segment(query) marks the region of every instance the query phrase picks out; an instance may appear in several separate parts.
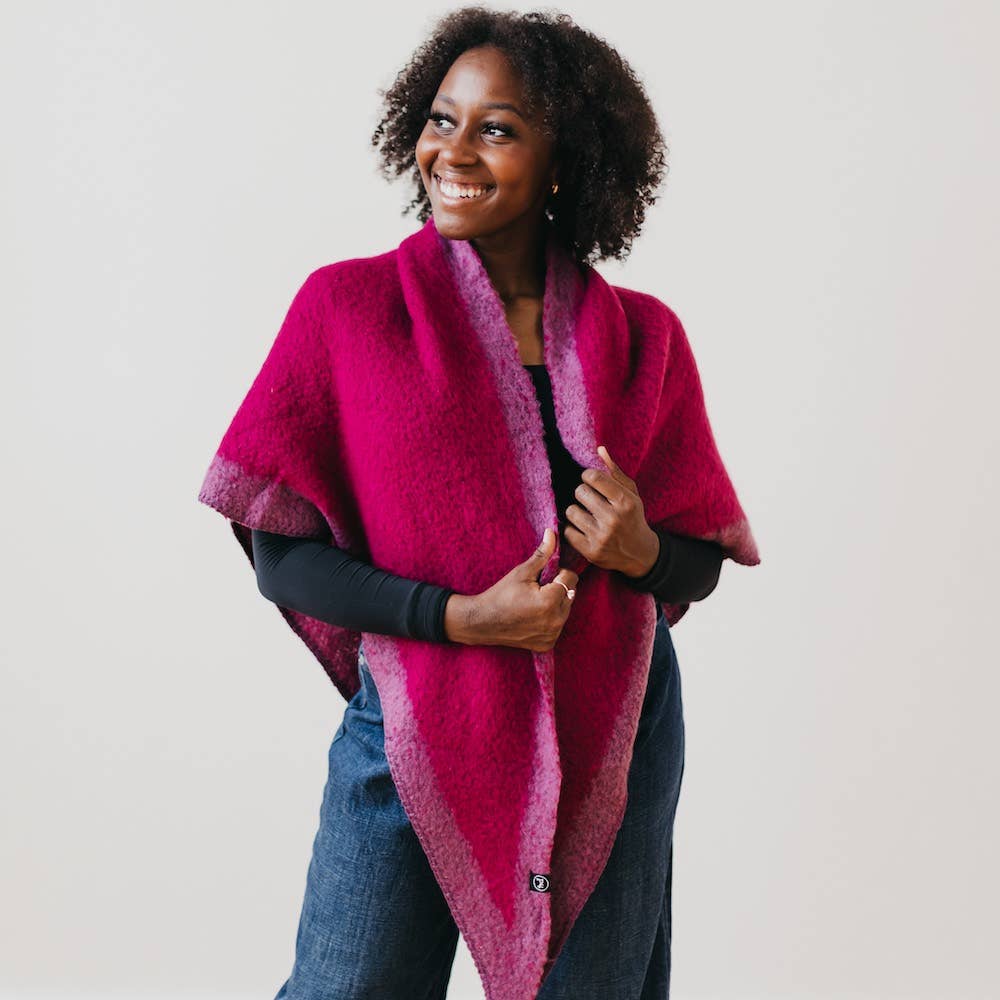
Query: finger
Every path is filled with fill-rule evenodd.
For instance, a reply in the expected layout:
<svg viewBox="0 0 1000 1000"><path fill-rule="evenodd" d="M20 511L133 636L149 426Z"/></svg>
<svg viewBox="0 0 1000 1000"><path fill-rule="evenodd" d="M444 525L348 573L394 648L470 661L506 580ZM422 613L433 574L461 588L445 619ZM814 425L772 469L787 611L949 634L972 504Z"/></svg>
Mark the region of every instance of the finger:
<svg viewBox="0 0 1000 1000"><path fill-rule="evenodd" d="M614 460L604 445L599 445L597 450L608 467L614 478L621 482L625 487L635 492L636 490L635 483Z"/></svg>
<svg viewBox="0 0 1000 1000"><path fill-rule="evenodd" d="M558 590L560 595L559 600L562 601L572 602L576 593L574 584L562 569L550 583L545 586Z"/></svg>
<svg viewBox="0 0 1000 1000"><path fill-rule="evenodd" d="M587 468L581 474L581 480L592 489L600 494L611 503L618 501L628 492L635 493L634 486L630 480L623 482L607 472L599 469Z"/></svg>
<svg viewBox="0 0 1000 1000"><path fill-rule="evenodd" d="M581 511L590 516L595 524L600 520L601 516L612 513L614 509L613 500L587 482L581 482L574 491L578 506ZM616 501L624 495L620 487L616 485L614 489L608 491L614 493ZM567 517L569 512L573 508L567 508ZM578 524L582 529L586 524Z"/></svg>
<svg viewBox="0 0 1000 1000"><path fill-rule="evenodd" d="M597 526L597 519L590 510L578 504L571 504L565 511L566 519L580 531L586 533L587 530L591 530Z"/></svg>
<svg viewBox="0 0 1000 1000"><path fill-rule="evenodd" d="M587 535L570 523L563 530L563 535L567 542L575 548L582 555L586 555L587 545Z"/></svg>
<svg viewBox="0 0 1000 1000"><path fill-rule="evenodd" d="M539 571L541 566L545 564L551 556L555 545L555 534L549 527L544 530L542 542L539 545L522 565L534 575Z"/></svg>

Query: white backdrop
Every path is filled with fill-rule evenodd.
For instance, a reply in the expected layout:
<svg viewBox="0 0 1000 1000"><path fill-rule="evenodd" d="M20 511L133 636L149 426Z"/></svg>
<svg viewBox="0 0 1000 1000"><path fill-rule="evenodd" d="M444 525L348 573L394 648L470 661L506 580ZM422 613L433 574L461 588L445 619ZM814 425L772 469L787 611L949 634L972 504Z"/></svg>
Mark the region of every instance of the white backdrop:
<svg viewBox="0 0 1000 1000"><path fill-rule="evenodd" d="M684 687L688 755L675 832L673 994L685 998L983 998L996 996L998 770L994 568L998 545L998 131L995 3L840 2L577 3L561 8L617 46L648 86L670 148L670 174L629 262L597 266L609 280L656 294L678 312L694 345L716 438L761 547L761 566L726 564L718 589L674 630ZM0 994L270 998L287 975L332 738L345 704L310 654L261 595L224 519L195 500L209 460L305 275L324 262L389 250L418 223L400 214L411 190L379 178L369 140L386 87L445 7L406 4L4 2L0 16L4 491L0 865ZM482 997L464 942L452 976L452 1000Z"/></svg>

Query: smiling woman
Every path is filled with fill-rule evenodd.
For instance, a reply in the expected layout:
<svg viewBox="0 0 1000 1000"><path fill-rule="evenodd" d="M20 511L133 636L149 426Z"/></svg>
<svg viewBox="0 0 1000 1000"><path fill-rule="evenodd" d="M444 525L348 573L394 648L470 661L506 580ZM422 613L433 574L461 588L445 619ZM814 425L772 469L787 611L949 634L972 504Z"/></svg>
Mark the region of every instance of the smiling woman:
<svg viewBox="0 0 1000 1000"><path fill-rule="evenodd" d="M518 16L467 6L445 17L383 94L386 110L372 136L383 175L390 179L409 173L418 190L411 204L421 222L433 215L441 231L456 240L464 225L457 202L443 194L436 176L459 183L494 185L476 211L478 232L524 219L523 229L531 231L533 214L542 209L561 242L580 262L626 257L667 170L665 141L645 89L628 63L608 43L574 23L567 14L533 12Z"/></svg>
<svg viewBox="0 0 1000 1000"><path fill-rule="evenodd" d="M653 295L604 282L592 261L626 256L665 170L663 140L643 88L619 53L564 15L502 13L470 6L443 18L384 95L385 113L372 138L386 176L411 175L421 227L388 252L317 267L296 294L268 357L217 450L198 497L227 516L256 573L259 587L311 650L349 704L329 750L329 771L296 940L295 964L275 1000L319 1000L326 997L445 997L460 930L491 1000L669 997L673 825L685 763L680 671L670 632L692 604L714 591L724 558L755 566L757 546L713 438L691 345L676 313Z"/></svg>
<svg viewBox="0 0 1000 1000"><path fill-rule="evenodd" d="M515 240L520 243L538 238L538 223L549 192L555 185L554 142L534 115L523 105L523 88L518 74L501 49L489 44L469 49L454 61L440 84L415 149L415 158L439 233L451 239L468 239L474 235L484 252Z"/></svg>

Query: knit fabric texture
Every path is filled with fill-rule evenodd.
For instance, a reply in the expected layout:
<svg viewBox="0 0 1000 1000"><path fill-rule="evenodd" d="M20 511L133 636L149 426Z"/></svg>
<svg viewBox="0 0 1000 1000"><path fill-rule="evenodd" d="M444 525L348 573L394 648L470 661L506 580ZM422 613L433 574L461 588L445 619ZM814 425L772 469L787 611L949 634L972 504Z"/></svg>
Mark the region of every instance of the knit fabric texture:
<svg viewBox="0 0 1000 1000"><path fill-rule="evenodd" d="M548 526L557 534L556 549L538 579L544 585L565 565L579 574L572 610L552 651L452 644L350 631L281 607L282 614L348 701L359 688L358 650L360 639L383 705L386 755L400 798L479 971L488 1000L520 1000L535 996L607 862L625 810L629 765L648 678L656 620L656 598L630 587L621 574L593 566L560 535L539 403L496 291L472 242L442 237L431 218L390 252L321 265L300 286L263 364L218 446L197 498L223 514L253 565L250 529L325 539L382 568L470 594L481 593L533 553ZM608 284L593 267L577 265L548 232L542 317L544 362L549 371L559 432L569 452L582 466L605 470L599 443L635 481L650 525L717 542L731 560L751 567L760 561L754 538L712 435L693 352L677 315L656 296ZM690 606L663 604L669 625L676 625Z"/></svg>

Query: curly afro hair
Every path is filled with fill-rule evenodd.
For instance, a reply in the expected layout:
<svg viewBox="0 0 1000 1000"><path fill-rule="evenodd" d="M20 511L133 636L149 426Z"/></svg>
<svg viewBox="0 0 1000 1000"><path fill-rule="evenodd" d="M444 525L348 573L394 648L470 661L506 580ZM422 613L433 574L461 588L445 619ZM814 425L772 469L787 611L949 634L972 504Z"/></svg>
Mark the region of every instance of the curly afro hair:
<svg viewBox="0 0 1000 1000"><path fill-rule="evenodd" d="M385 111L370 140L378 150L380 173L390 181L409 171L419 193L403 210L404 215L416 206L422 224L431 216L431 207L415 158L415 148L439 86L453 62L467 49L487 44L500 48L521 77L525 100L545 134L555 139L555 154L560 164L558 195L550 195L544 211L561 242L579 262L589 264L605 258L624 260L641 228L647 207L657 201L654 193L666 172L667 149L645 89L624 59L608 43L576 25L566 13L501 12L468 5L442 17L387 90L379 89Z"/></svg>

